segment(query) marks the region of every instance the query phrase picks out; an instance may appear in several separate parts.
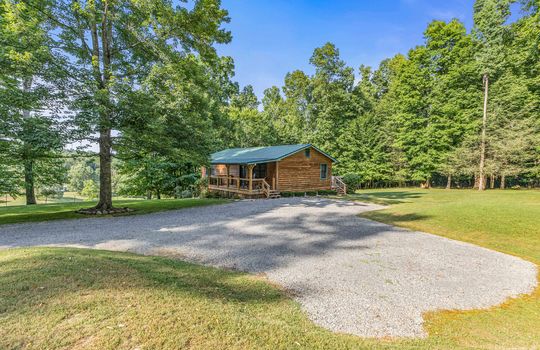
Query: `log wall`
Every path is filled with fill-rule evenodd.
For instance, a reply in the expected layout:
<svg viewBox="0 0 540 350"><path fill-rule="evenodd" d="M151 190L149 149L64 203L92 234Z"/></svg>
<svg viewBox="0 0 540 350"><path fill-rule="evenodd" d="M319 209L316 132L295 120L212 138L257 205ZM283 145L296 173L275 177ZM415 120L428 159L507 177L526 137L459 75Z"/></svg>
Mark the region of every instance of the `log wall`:
<svg viewBox="0 0 540 350"><path fill-rule="evenodd" d="M310 158L306 158L304 150L290 156L280 161L277 166L278 180L278 190L284 192L297 192L306 191L327 190L331 190L332 161L327 157L311 147ZM320 164L327 164L328 170L326 179L320 179Z"/></svg>
<svg viewBox="0 0 540 350"><path fill-rule="evenodd" d="M220 176L226 176L227 174L226 164L216 164L211 166L213 171L214 172L209 175ZM229 172L230 176L234 176L238 177L239 175L239 165L229 165Z"/></svg>

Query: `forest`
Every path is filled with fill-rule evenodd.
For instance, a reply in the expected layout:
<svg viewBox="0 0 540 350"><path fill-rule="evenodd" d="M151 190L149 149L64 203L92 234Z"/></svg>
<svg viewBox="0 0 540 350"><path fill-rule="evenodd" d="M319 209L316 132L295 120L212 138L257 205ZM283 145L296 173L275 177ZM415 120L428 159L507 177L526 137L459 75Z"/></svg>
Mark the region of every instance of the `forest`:
<svg viewBox="0 0 540 350"><path fill-rule="evenodd" d="M234 80L233 58L219 55L216 46L231 42L234 34L224 28L231 19L219 0L199 0L176 4L163 0L0 0L0 195L25 196L27 204L36 204L36 195L61 196L66 189L100 201L92 210L113 211L112 196L185 197L196 195L201 183L200 167L209 163L209 154L222 148L302 143L312 143L338 159L335 170L352 189L403 186L492 189L540 187L540 1L477 0L473 6L474 25L470 30L459 20L444 21L434 20L426 26L422 44L371 67L342 60L337 46L330 42L314 49L309 61L314 72L290 69L281 86L268 87L260 101L250 85L241 87Z"/></svg>

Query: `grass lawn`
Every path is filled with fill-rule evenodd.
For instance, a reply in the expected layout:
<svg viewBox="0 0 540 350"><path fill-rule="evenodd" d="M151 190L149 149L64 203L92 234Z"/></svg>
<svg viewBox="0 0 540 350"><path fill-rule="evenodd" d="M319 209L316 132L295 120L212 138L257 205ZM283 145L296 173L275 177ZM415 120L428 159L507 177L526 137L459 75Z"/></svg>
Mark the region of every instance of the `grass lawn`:
<svg viewBox="0 0 540 350"><path fill-rule="evenodd" d="M464 312L432 312L426 318L427 339L403 340L377 340L332 333L314 325L286 293L257 276L211 268L163 258L94 250L63 248L32 248L0 251L0 349L177 349L181 348L200 349L356 349L360 348L393 349L449 349L464 348L505 349L509 348L534 349L540 347L540 293L522 297L490 309ZM359 200L391 204L389 208L378 212L366 213L370 218L470 242L517 255L540 265L540 248L538 241L540 226L540 191L492 191L484 193L461 191L395 189L363 192L350 197Z"/></svg>
<svg viewBox="0 0 540 350"><path fill-rule="evenodd" d="M472 243L495 250L518 256L540 266L540 190L494 190L482 192L470 190L414 189L389 189L361 191L349 197L353 199L391 205L387 209L364 213L363 217L411 229L418 230ZM460 345L478 348L509 348L540 349L540 287L535 293L509 302L502 306L486 311L456 312L440 312L429 315L427 324L430 334L439 336Z"/></svg>
<svg viewBox="0 0 540 350"><path fill-rule="evenodd" d="M75 219L86 218L95 216L79 214L75 212L77 209L95 206L95 202L86 201L88 202L65 202L50 204L43 204L28 206L23 205L19 206L14 206L0 207L0 224L7 224L36 221L42 221L58 219ZM221 199L172 199L150 200L130 199L132 200L114 200L114 205L120 207L129 207L135 211L123 215L143 214L160 211L175 209L224 203L228 201Z"/></svg>

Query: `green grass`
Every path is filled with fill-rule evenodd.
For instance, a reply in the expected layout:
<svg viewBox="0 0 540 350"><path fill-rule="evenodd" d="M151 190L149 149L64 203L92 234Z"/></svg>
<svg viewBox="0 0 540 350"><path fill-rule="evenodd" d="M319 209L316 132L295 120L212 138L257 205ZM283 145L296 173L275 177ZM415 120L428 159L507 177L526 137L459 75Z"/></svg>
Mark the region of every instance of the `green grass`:
<svg viewBox="0 0 540 350"><path fill-rule="evenodd" d="M28 206L23 205L17 206L0 207L0 224L7 224L27 222L43 221L59 219L78 219L92 217L94 216L79 214L75 212L77 209L90 207L96 204L94 202L66 202L50 204L43 204ZM143 200L133 199L131 200L114 200L113 205L120 207L129 207L135 211L123 215L143 214L167 210L224 203L228 201L221 199L177 199Z"/></svg>
<svg viewBox="0 0 540 350"><path fill-rule="evenodd" d="M515 255L540 265L540 190L494 190L482 192L470 190L412 189L391 189L362 191L349 197L352 199L390 205L387 209L364 213L363 217L411 229L418 230L472 243L509 254ZM479 348L511 348L540 349L540 287L532 295L522 297L486 311L454 312L442 312L429 314L427 327L431 335L436 335L461 346Z"/></svg>
<svg viewBox="0 0 540 350"><path fill-rule="evenodd" d="M87 200L76 192L64 192L62 198L48 198L40 195L36 196L36 200L38 204L64 203L65 202L81 202ZM7 196L0 196L0 206L10 206L25 205L26 199L24 195L14 198ZM131 199L124 197L116 197L116 199Z"/></svg>
<svg viewBox="0 0 540 350"><path fill-rule="evenodd" d="M12 249L0 253L0 348L5 349L272 349L345 349L376 345L374 341L360 339L353 336L335 334L314 325L286 294L257 276L205 267L163 258L95 250L63 248Z"/></svg>
<svg viewBox="0 0 540 350"><path fill-rule="evenodd" d="M536 349L540 347L540 292L518 298L492 309L461 312L443 311L429 313L426 317L427 339L406 340L384 340L366 339L330 332L314 325L296 303L283 291L258 276L200 266L163 258L94 250L63 248L33 248L0 251L0 349L176 349L180 348L199 349L225 348L230 349L460 349ZM540 265L540 247L538 243L540 232L540 192L536 191L460 191L395 189L391 190L365 191L354 195L350 199L390 204L385 210L363 214L369 218L466 241L520 256Z"/></svg>
<svg viewBox="0 0 540 350"><path fill-rule="evenodd" d="M482 192L470 190L456 190L432 189L428 190L412 189L394 189L390 190L382 190L362 191L349 197L353 199L391 205L388 209L364 213L364 217L383 222L416 230L424 231L480 245L522 257L540 265L540 191L530 190L509 190L505 191L495 190Z"/></svg>

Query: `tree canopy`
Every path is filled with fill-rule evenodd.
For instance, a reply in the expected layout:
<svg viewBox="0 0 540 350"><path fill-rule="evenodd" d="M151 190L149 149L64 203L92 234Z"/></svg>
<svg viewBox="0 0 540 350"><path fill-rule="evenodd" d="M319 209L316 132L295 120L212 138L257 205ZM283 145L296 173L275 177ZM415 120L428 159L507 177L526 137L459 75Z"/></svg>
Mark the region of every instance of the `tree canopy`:
<svg viewBox="0 0 540 350"><path fill-rule="evenodd" d="M339 159L334 172L350 180L354 187L410 185L471 186L538 186L540 182L540 19L538 0L521 0L519 9L512 0L477 0L472 8L474 24L470 31L457 19L446 21L435 20L428 24L421 44L369 68L359 62L345 62L337 46L330 42L314 49L310 58L311 73L293 68L284 77L282 86L270 86L258 97L251 85L239 86L234 80L234 60L219 55L215 46L231 42L232 34L223 27L230 19L218 0L199 0L178 3L162 0L0 0L0 189L3 194L26 195L28 205L36 202L35 192L53 194L63 187L90 197L98 190L98 204L86 212L113 213L112 198L114 194L145 196L185 196L196 191L200 167L208 164L210 153L224 148L301 143L312 143ZM87 145L98 145L94 153Z"/></svg>

